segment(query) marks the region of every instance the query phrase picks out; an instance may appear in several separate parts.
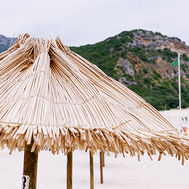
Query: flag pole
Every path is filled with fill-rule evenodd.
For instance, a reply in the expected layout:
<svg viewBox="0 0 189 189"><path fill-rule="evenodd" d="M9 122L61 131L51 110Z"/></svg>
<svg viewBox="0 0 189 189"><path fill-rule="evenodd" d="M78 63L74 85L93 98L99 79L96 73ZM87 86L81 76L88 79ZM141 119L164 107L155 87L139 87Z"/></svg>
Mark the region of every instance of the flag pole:
<svg viewBox="0 0 189 189"><path fill-rule="evenodd" d="M180 120L179 118L180 122L180 129L182 132L181 119L181 83L180 70L180 53L178 53L178 80L179 94L179 106Z"/></svg>

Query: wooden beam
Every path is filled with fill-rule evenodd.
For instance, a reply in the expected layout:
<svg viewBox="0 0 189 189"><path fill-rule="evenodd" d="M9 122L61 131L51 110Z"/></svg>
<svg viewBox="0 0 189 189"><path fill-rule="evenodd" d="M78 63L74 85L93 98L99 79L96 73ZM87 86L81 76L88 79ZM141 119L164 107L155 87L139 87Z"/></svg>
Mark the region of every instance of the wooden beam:
<svg viewBox="0 0 189 189"><path fill-rule="evenodd" d="M32 144L33 146L33 139L30 145L26 145L24 152L24 160L23 177L23 187L21 188L36 189L37 179L37 173L38 157L38 151L36 150L33 152L31 152ZM28 178L29 182L29 188L26 186L27 182L26 183L26 178Z"/></svg>
<svg viewBox="0 0 189 189"><path fill-rule="evenodd" d="M105 153L101 152L100 153L100 183L103 184L103 154Z"/></svg>
<svg viewBox="0 0 189 189"><path fill-rule="evenodd" d="M103 151L102 153L103 165L104 168L105 166L105 155Z"/></svg>
<svg viewBox="0 0 189 189"><path fill-rule="evenodd" d="M72 156L72 152L68 152L67 157L67 189L72 189L72 163L73 159Z"/></svg>
<svg viewBox="0 0 189 189"><path fill-rule="evenodd" d="M93 154L90 150L90 189L94 189L94 167L93 158Z"/></svg>

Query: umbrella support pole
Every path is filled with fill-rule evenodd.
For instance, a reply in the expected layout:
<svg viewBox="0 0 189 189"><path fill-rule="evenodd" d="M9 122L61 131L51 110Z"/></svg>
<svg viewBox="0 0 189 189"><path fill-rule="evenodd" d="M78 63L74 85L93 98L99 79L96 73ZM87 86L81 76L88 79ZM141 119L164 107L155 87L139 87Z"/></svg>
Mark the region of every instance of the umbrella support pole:
<svg viewBox="0 0 189 189"><path fill-rule="evenodd" d="M102 154L103 167L105 167L105 156L103 151Z"/></svg>
<svg viewBox="0 0 189 189"><path fill-rule="evenodd" d="M33 146L33 140L30 145L26 145L24 152L24 161L23 178L23 187L21 188L27 188L26 184L27 186L29 183L29 188L27 189L36 189L37 177L37 173L38 157L38 151L36 150L33 152L31 152L32 144Z"/></svg>
<svg viewBox="0 0 189 189"><path fill-rule="evenodd" d="M103 184L103 167L104 163L103 165L104 161L103 160L104 152L100 152L100 183Z"/></svg>
<svg viewBox="0 0 189 189"><path fill-rule="evenodd" d="M93 158L93 154L90 150L89 154L90 152L90 189L94 189L94 167Z"/></svg>
<svg viewBox="0 0 189 189"><path fill-rule="evenodd" d="M72 163L73 159L72 156L72 152L68 152L67 157L67 189L72 189Z"/></svg>

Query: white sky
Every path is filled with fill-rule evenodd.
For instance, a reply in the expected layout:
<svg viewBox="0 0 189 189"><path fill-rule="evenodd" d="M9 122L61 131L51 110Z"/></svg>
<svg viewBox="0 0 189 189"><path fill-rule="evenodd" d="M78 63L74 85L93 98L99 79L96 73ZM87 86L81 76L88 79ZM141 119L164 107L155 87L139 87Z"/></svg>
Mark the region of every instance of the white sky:
<svg viewBox="0 0 189 189"><path fill-rule="evenodd" d="M189 14L189 0L0 0L0 33L9 37L16 36L21 33L29 33L36 37L49 37L47 36L56 37L58 34L66 45L81 45L98 42L126 30L138 29L140 28L160 32L165 35L177 37L189 44L189 26L188 22Z"/></svg>

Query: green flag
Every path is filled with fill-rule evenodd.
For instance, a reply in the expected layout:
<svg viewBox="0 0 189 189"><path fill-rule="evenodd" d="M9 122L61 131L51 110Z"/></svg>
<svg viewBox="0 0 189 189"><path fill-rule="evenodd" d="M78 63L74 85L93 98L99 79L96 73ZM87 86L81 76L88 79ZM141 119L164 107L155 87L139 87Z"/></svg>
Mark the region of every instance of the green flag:
<svg viewBox="0 0 189 189"><path fill-rule="evenodd" d="M178 57L173 63L172 61L171 68L172 68L176 66L178 66Z"/></svg>

